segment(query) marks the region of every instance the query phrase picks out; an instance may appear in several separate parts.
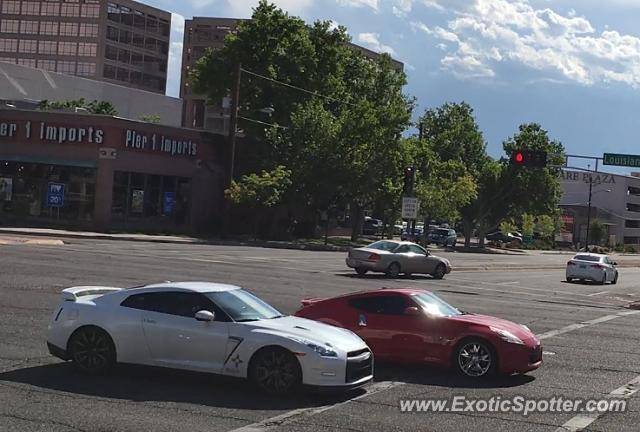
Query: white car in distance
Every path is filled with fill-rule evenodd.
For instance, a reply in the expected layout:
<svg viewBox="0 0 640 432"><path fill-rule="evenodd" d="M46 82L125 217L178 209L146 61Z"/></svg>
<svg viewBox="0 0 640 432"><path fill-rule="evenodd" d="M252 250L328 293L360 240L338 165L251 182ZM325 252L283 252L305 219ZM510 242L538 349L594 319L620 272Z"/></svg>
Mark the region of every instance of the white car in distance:
<svg viewBox="0 0 640 432"><path fill-rule="evenodd" d="M600 284L605 284L608 280L613 284L617 284L618 276L617 263L606 255L591 253L578 253L567 263L566 272L566 278L567 282L571 282L576 279L584 281L585 280L593 281Z"/></svg>
<svg viewBox="0 0 640 432"><path fill-rule="evenodd" d="M124 289L99 286L83 286L64 289L62 302L55 310L48 328L47 345L51 354L64 360L71 360L79 370L91 374L104 373L116 363L128 363L175 368L248 378L264 391L274 394L290 392L302 385L336 389L349 389L362 386L373 379L373 356L367 345L351 331L306 319L284 315L249 292L236 286L202 282L166 283Z"/></svg>

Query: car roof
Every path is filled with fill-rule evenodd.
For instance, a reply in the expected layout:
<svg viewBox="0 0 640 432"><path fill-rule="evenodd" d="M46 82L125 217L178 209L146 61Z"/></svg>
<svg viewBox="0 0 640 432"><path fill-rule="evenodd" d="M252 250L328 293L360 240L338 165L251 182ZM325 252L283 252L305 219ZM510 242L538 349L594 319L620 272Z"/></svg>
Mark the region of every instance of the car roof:
<svg viewBox="0 0 640 432"><path fill-rule="evenodd" d="M337 296L324 299L325 300L332 300L342 298L347 298L364 296L374 294L402 294L409 295L421 293L427 293L431 294L431 291L423 289L411 288L391 288L381 287L381 288L359 291L345 294Z"/></svg>
<svg viewBox="0 0 640 432"><path fill-rule="evenodd" d="M162 283L152 284L131 288L137 290L147 290L160 289L165 290L168 288L202 293L209 292L222 292L240 289L242 288L234 285L209 282L172 282L168 281Z"/></svg>
<svg viewBox="0 0 640 432"><path fill-rule="evenodd" d="M601 258L609 256L605 254L590 253L586 252L581 252L583 253L577 253L573 258L577 257L578 255L585 256L589 256Z"/></svg>

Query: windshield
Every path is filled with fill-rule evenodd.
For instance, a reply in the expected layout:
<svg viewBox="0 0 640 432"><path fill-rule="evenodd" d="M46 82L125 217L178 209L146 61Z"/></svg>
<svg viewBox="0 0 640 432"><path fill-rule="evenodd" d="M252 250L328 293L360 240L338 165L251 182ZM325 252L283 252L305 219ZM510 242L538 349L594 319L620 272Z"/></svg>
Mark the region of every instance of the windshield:
<svg viewBox="0 0 640 432"><path fill-rule="evenodd" d="M421 293L411 296L428 314L439 316L453 316L462 315L462 312L457 309L435 295L428 293Z"/></svg>
<svg viewBox="0 0 640 432"><path fill-rule="evenodd" d="M204 294L210 299L221 309L231 317L234 321L239 322L253 321L263 319L271 319L280 317L283 315L274 308L252 294L242 289L230 290L232 291L214 292Z"/></svg>
<svg viewBox="0 0 640 432"><path fill-rule="evenodd" d="M598 262L600 261L600 257L587 255L576 255L573 259L577 260L593 262Z"/></svg>
<svg viewBox="0 0 640 432"><path fill-rule="evenodd" d="M379 241L371 244L367 246L367 248L372 249L374 249L386 251L391 251L395 249L398 245L398 243L386 241Z"/></svg>
<svg viewBox="0 0 640 432"><path fill-rule="evenodd" d="M447 236L449 232L447 229L439 229L438 231L437 229L437 234L443 236Z"/></svg>

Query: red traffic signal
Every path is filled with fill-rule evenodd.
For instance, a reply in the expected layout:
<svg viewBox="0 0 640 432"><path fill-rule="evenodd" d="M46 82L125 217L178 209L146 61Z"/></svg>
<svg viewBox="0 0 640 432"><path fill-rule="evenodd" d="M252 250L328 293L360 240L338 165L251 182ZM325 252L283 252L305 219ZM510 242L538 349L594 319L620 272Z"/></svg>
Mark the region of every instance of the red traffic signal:
<svg viewBox="0 0 640 432"><path fill-rule="evenodd" d="M546 167L547 163L547 152L543 151L531 150L517 150L512 152L511 157L511 163L515 165L536 168L542 168Z"/></svg>

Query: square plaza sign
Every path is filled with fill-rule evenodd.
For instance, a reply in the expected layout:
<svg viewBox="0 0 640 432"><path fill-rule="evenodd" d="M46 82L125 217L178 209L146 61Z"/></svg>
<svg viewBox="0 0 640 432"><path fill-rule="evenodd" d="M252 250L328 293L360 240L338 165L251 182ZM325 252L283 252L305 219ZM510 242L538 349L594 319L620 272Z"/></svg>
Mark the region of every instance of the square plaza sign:
<svg viewBox="0 0 640 432"><path fill-rule="evenodd" d="M640 167L640 155L632 155L620 154L604 153L603 158L603 165L607 165L629 167Z"/></svg>

